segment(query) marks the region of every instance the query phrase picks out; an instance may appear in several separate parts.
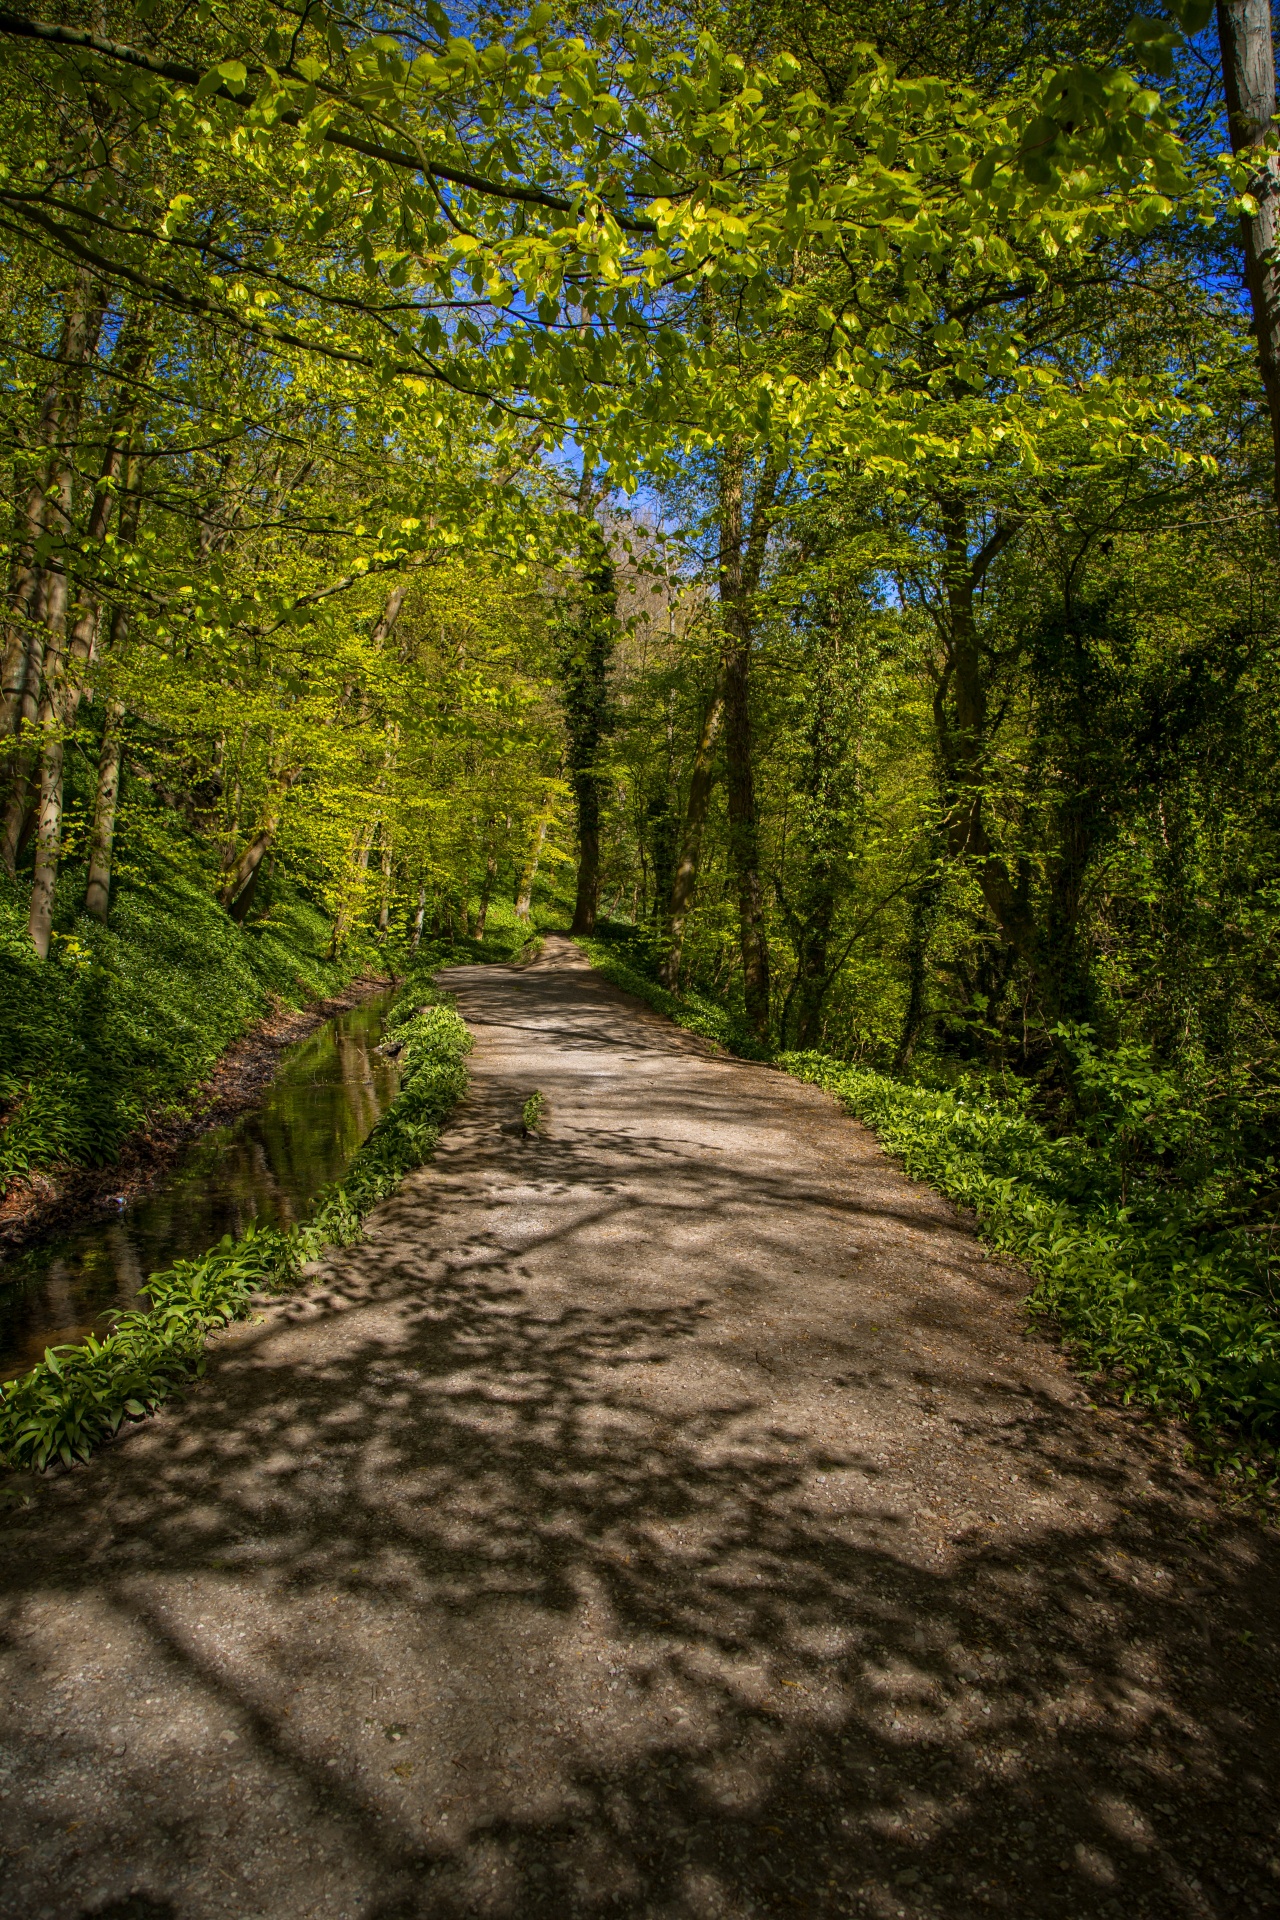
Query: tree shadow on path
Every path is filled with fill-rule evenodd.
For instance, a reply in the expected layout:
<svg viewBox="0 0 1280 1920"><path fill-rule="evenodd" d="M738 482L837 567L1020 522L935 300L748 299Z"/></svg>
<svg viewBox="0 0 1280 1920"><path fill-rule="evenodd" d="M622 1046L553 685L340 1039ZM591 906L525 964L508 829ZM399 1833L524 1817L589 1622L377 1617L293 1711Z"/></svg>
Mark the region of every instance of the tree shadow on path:
<svg viewBox="0 0 1280 1920"><path fill-rule="evenodd" d="M698 1261L698 1285L636 1287L631 1263L658 1258L695 1213L711 1245L739 1206L753 1209L753 1245L819 1198L833 1235L878 1211L764 1164L714 1176L666 1137L649 1152L621 1131L547 1141L528 1167L533 1225L475 1227L447 1245L457 1188L481 1165L507 1092L473 1101L466 1137L442 1170L383 1211L375 1242L335 1262L312 1295L226 1348L190 1404L54 1486L7 1528L3 1597L10 1753L23 1822L0 1913L140 1915L353 1913L365 1920L463 1920L463 1916L1048 1915L1241 1916L1277 1913L1277 1539L1222 1515L1136 1424L1101 1446L1097 1416L1030 1381L956 1372L924 1357L958 1311L930 1295L905 1315L906 1343L878 1358L835 1328L819 1353L798 1336L734 1367L726 1290L763 1287L734 1240ZM926 1454L946 1447L1018 1462L1017 1526L905 1509L913 1471L875 1439L882 1402L904 1408ZM49 1689L102 1642L117 1651L97 1708L59 1736ZM615 1206L631 1223L623 1273L574 1289L575 1263ZM92 1852L112 1863L100 1905L84 1897ZM930 1200L909 1216L928 1272ZM1046 1518L1026 1501L1039 1476L1058 1491ZM814 1418L796 1417L795 1380L816 1397Z"/></svg>

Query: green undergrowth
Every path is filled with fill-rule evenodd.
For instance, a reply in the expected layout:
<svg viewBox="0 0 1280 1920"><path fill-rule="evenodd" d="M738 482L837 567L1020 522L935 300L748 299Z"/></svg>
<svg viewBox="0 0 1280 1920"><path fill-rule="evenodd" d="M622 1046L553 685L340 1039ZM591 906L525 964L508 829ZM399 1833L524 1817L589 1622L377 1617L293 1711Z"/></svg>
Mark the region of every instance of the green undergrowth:
<svg viewBox="0 0 1280 1920"><path fill-rule="evenodd" d="M433 1152L441 1126L467 1086L465 1059L471 1038L458 1013L418 973L402 990L388 1019L388 1039L399 1042L400 1090L339 1183L320 1192L308 1221L292 1230L256 1226L234 1241L229 1236L200 1259L179 1261L145 1283L146 1308L119 1315L106 1337L49 1350L40 1366L0 1388L0 1461L10 1467L39 1468L83 1458L127 1421L143 1418L204 1371L208 1335L250 1312L257 1297L289 1290L324 1246L354 1242L367 1213Z"/></svg>
<svg viewBox="0 0 1280 1920"><path fill-rule="evenodd" d="M57 935L48 962L38 960L26 932L26 904L19 890L0 897L0 1188L37 1169L109 1164L130 1132L184 1107L223 1051L274 1004L298 1005L336 993L360 972L384 968L378 949L369 941L352 943L337 959L326 958L330 929L322 913L282 877L274 881L269 911L243 928L235 925L212 897L207 880L157 856L148 872L120 882L106 927L82 915Z"/></svg>
<svg viewBox="0 0 1280 1920"><path fill-rule="evenodd" d="M913 1178L925 1180L973 1212L986 1243L1023 1264L1033 1280L1028 1306L1054 1325L1081 1371L1104 1378L1121 1397L1188 1420L1217 1462L1250 1481L1275 1479L1280 1439L1280 1320L1266 1237L1243 1226L1220 1226L1191 1192L1135 1182L1120 1190L1102 1145L1075 1134L1053 1137L1023 1106L972 1088L929 1088L813 1052L772 1055L774 1066L826 1089L870 1128ZM728 1010L698 995L674 995L644 973L637 952L586 939L580 943L601 973L685 1027L748 1057L765 1057L753 1035L743 1047L741 1027Z"/></svg>

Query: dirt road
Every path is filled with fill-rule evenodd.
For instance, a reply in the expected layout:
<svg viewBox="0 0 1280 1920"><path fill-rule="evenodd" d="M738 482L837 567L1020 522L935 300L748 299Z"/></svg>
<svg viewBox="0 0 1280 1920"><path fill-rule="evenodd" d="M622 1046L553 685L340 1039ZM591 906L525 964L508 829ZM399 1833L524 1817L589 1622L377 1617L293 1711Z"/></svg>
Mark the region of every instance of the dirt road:
<svg viewBox="0 0 1280 1920"><path fill-rule="evenodd" d="M944 1201L904 1179L823 1095L764 1068L716 1058L588 973L564 942L530 970L460 969L451 979L477 1038L472 1095L435 1161L375 1215L367 1242L331 1260L308 1292L220 1341L200 1391L76 1473L50 1480L0 1532L3 1684L0 1915L391 1920L607 1915L702 1920L754 1915L1275 1916L1280 1910L1277 1537L1224 1514L1166 1439L1089 1406L1087 1393L1022 1321L1015 1277L990 1263ZM547 1097L545 1133L522 1140L519 1110L535 1088Z"/></svg>

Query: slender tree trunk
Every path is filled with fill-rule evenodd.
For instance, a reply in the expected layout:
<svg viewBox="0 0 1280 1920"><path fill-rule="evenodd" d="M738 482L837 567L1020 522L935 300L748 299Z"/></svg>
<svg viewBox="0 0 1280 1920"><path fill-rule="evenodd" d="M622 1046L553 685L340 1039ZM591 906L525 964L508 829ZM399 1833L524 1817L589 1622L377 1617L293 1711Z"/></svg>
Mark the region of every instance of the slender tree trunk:
<svg viewBox="0 0 1280 1920"><path fill-rule="evenodd" d="M108 701L100 752L84 910L105 925L108 916L112 860L123 744L124 704L115 698Z"/></svg>
<svg viewBox="0 0 1280 1920"><path fill-rule="evenodd" d="M381 874L381 894L378 925L380 934L384 935L388 932L392 889L392 847L386 823L382 822Z"/></svg>
<svg viewBox="0 0 1280 1920"><path fill-rule="evenodd" d="M608 728L608 672L613 650L617 608L615 574L603 532L589 509L591 475L585 466L578 508L583 521L582 562L579 603L562 649L561 674L568 740L569 776L575 803L579 845L579 863L571 934L591 935L596 925L600 876L601 784L598 769L599 752Z"/></svg>
<svg viewBox="0 0 1280 1920"><path fill-rule="evenodd" d="M908 1000L893 1064L895 1072L902 1072L909 1064L924 1028L926 1016L926 973L929 945L937 919L942 892L942 872L937 862L915 889L911 898L910 927L907 948Z"/></svg>
<svg viewBox="0 0 1280 1920"><path fill-rule="evenodd" d="M426 898L426 882L424 877L420 883L411 941L411 947L415 952L419 946L424 925Z"/></svg>
<svg viewBox="0 0 1280 1920"><path fill-rule="evenodd" d="M65 621L66 571L60 568L56 576L63 597L46 608L50 640L38 721L41 742L36 850L28 934L42 960L48 954L61 848L66 737L75 720L86 671L95 647L100 611L96 595L85 590L78 604L64 660L56 649ZM101 471L85 532L90 546L96 546L106 535L116 503L116 484L123 466L125 448L132 426L134 397L126 387L104 451ZM136 375L146 353L146 339L136 340L123 351L122 365L127 374Z"/></svg>
<svg viewBox="0 0 1280 1920"><path fill-rule="evenodd" d="M10 737L19 740L9 765L8 804L0 840L0 858L11 875L32 822L31 782L36 766L36 748L19 737L37 724L42 696L42 674L57 675L65 633L68 595L67 544L74 517L74 458L83 394L83 369L96 351L105 308L100 288L82 272L71 293L62 338L65 362L42 407L42 433L51 449L43 478L43 502L39 515L39 532L60 535L63 543L37 575L34 556L19 569L29 580L21 599L25 652L21 664L7 677ZM43 958L50 939L43 920L52 907L52 892L47 873L38 876L30 924L31 936ZM45 817L47 792L41 793L41 816ZM20 634L6 642L6 658ZM29 502L28 528L34 523Z"/></svg>
<svg viewBox="0 0 1280 1920"><path fill-rule="evenodd" d="M527 922L530 917L533 886L537 875L541 853L554 808L554 796L548 792L536 822L533 840L518 885L515 903L516 918Z"/></svg>
<svg viewBox="0 0 1280 1920"><path fill-rule="evenodd" d="M20 731L26 701L32 701L26 718L34 718L39 659L33 657L33 647L43 648L37 620L42 571L33 551L45 527L51 489L56 483L61 453L65 454L70 413L78 411L79 391L78 371L95 352L103 314L91 275L83 268L69 289L56 366L45 389L37 422L36 444L46 449L40 468L32 480L15 525L16 547L11 578L10 609L0 661L0 740Z"/></svg>
<svg viewBox="0 0 1280 1920"><path fill-rule="evenodd" d="M120 781L125 708L121 701L112 696L107 702L100 753L84 910L105 924L108 916L113 852ZM124 546L135 543L141 519L141 498L135 461L126 468L126 489L120 513L119 537ZM126 649L131 618L123 606L117 605L113 611L107 649L113 659L118 660Z"/></svg>
<svg viewBox="0 0 1280 1920"><path fill-rule="evenodd" d="M691 773L681 840L673 879L665 932L664 952L660 969L662 981L670 989L677 987L686 922L693 904L699 868L702 841L714 783L713 750L724 712L724 678L718 675L698 739Z"/></svg>
<svg viewBox="0 0 1280 1920"><path fill-rule="evenodd" d="M988 830L986 800L989 743L987 674L975 605L976 591L992 560L1013 535L1013 527L998 530L975 555L970 555L967 524L962 509L954 508L943 517L945 591L949 629L950 709L940 697L935 706L941 760L949 783L947 841L951 857L969 862L987 905L1011 950L1030 960L1034 949L1034 930L1029 910Z"/></svg>
<svg viewBox="0 0 1280 1920"><path fill-rule="evenodd" d="M288 793L301 776L302 768L295 767L278 775L269 787L260 824L254 837L238 858L223 884L220 897L231 918L242 924L250 906L261 861L274 842L279 827Z"/></svg>
<svg viewBox="0 0 1280 1920"><path fill-rule="evenodd" d="M484 879L482 884L476 926L475 937L482 942L484 938L488 911L497 869L495 838L491 819L486 837L486 862Z"/></svg>
<svg viewBox="0 0 1280 1920"><path fill-rule="evenodd" d="M348 889L346 897L341 896L326 956L331 959L335 957L347 935L354 918L356 904L363 895L363 876L367 871L375 826L371 823L359 829L352 850L352 874L354 886Z"/></svg>
<svg viewBox="0 0 1280 1920"><path fill-rule="evenodd" d="M600 818L599 785L594 772L574 773L572 783L577 810L579 853L574 911L570 931L574 935L590 935L595 931L598 909L600 853Z"/></svg>
<svg viewBox="0 0 1280 1920"><path fill-rule="evenodd" d="M1261 376L1271 419L1273 450L1273 488L1280 507L1280 263L1275 255L1280 235L1280 165L1272 122L1277 106L1270 0L1217 0L1217 21L1232 152L1257 151L1258 165L1247 187L1258 210L1241 218L1245 282L1250 298L1256 330Z"/></svg>
<svg viewBox="0 0 1280 1920"><path fill-rule="evenodd" d="M408 592L409 583L406 581L395 586L389 594L371 635L371 640L374 645L381 645L390 635L397 622Z"/></svg>
<svg viewBox="0 0 1280 1920"><path fill-rule="evenodd" d="M725 632L724 679L724 717L730 860L737 886L745 1008L753 1029L762 1040L768 1037L770 991L769 960L760 869L759 828L755 796L750 701L750 671L754 629L752 603L762 568L770 512L780 475L770 458L758 478L748 527L744 512L744 458L740 446L723 450L719 467L719 595Z"/></svg>

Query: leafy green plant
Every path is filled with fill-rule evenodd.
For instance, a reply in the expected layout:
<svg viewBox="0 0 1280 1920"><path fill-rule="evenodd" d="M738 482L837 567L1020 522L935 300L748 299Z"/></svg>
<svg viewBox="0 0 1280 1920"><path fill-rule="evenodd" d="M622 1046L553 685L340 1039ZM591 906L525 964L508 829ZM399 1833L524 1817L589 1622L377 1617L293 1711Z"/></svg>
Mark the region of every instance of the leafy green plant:
<svg viewBox="0 0 1280 1920"><path fill-rule="evenodd" d="M0 1460L12 1467L45 1467L84 1458L127 1421L144 1418L204 1370L208 1334L248 1314L256 1297L288 1289L326 1244L344 1245L358 1238L364 1216L434 1150L441 1126L466 1086L464 1059L472 1040L457 1012L420 981L402 991L392 1016L402 1047L397 1059L402 1082L396 1098L370 1134L342 1181L319 1194L310 1220L293 1231L254 1226L234 1241L229 1235L199 1260L184 1260L149 1277L145 1289L148 1307L119 1315L107 1337L47 1350L44 1361L20 1378L0 1387Z"/></svg>
<svg viewBox="0 0 1280 1920"><path fill-rule="evenodd" d="M695 1033L744 1058L767 1058L767 1053L743 1019L727 1006L695 990L676 995L644 971L643 957L637 948L599 938L574 936L596 970L608 981L641 999L685 1029Z"/></svg>
<svg viewBox="0 0 1280 1920"><path fill-rule="evenodd" d="M524 1103L522 1110L522 1122L526 1134L533 1134L538 1130L544 1113L544 1096L541 1090L535 1090Z"/></svg>

